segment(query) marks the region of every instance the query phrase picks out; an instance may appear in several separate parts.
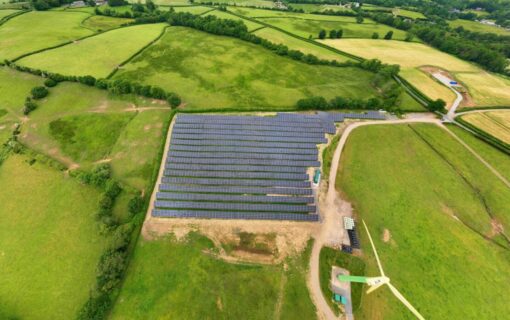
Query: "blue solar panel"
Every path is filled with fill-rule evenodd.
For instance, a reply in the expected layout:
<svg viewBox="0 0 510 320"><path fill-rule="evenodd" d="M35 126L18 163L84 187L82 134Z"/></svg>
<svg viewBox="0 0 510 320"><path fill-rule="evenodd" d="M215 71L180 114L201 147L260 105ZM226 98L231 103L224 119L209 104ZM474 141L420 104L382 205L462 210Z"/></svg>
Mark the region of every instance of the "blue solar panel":
<svg viewBox="0 0 510 320"><path fill-rule="evenodd" d="M293 154L299 154L314 155L316 160L318 154L318 150L316 148L312 149L301 149L293 148L295 149L277 148L262 148L252 147L230 146L205 146L171 145L170 148L171 151L181 151L204 152L222 152L227 153L227 152L250 153L270 153Z"/></svg>
<svg viewBox="0 0 510 320"><path fill-rule="evenodd" d="M172 139L201 140L222 140L245 141L275 142L295 142L314 143L318 144L327 142L327 139L323 137L319 138L296 137L274 136L263 136L241 135L229 135L207 134L188 134L172 133Z"/></svg>
<svg viewBox="0 0 510 320"><path fill-rule="evenodd" d="M174 128L171 135L178 134L196 134L200 135L204 134L211 135L241 136L268 136L272 137L276 136L281 137L295 137L323 139L324 137L324 132L316 133L312 132L308 132L307 130L297 132L273 131L248 130L244 129L243 130L221 129L192 129Z"/></svg>
<svg viewBox="0 0 510 320"><path fill-rule="evenodd" d="M230 178L253 179L273 179L296 180L306 180L309 178L307 174L303 173L299 174L291 173L261 172L248 172L236 171L232 172L224 171L200 171L178 170L165 170L164 173L165 176L178 177L199 177L222 178Z"/></svg>
<svg viewBox="0 0 510 320"><path fill-rule="evenodd" d="M283 180L257 179L220 179L198 178L165 177L161 178L163 183L174 184L185 184L190 185L194 184L201 185L216 185L239 186L256 186L279 187L310 188L310 181Z"/></svg>
<svg viewBox="0 0 510 320"><path fill-rule="evenodd" d="M265 165L261 166L249 165L228 165L206 164L175 163L171 162L166 164L165 169L174 170L206 171L234 171L232 172L241 171L257 172L296 173L306 173L306 167L280 166L269 166Z"/></svg>
<svg viewBox="0 0 510 320"><path fill-rule="evenodd" d="M210 158L205 159L201 158L182 158L170 156L167 158L167 162L172 163L179 163L202 164L239 165L258 165L281 166L288 166L315 167L319 167L320 163L317 161L309 161L287 160L275 160L253 159L232 159Z"/></svg>
<svg viewBox="0 0 510 320"><path fill-rule="evenodd" d="M314 197L292 196L287 196L245 195L221 194L198 193L170 192L158 192L155 199L162 200L170 200L193 201L217 201L240 202L246 202L280 203L314 203Z"/></svg>
<svg viewBox="0 0 510 320"><path fill-rule="evenodd" d="M317 157L314 155L303 155L285 154L253 153L241 153L231 152L227 153L211 152L199 152L177 151L170 151L168 154L173 157L196 158L213 158L236 159L255 159L278 160L293 160L312 161L316 161Z"/></svg>
<svg viewBox="0 0 510 320"><path fill-rule="evenodd" d="M301 213L315 212L315 206L303 204L263 204L241 203L219 202L209 202L187 201L181 201L175 200L171 201L159 200L155 200L155 208L178 209L190 209L213 210L245 211L250 211L261 212L265 211L276 212L303 212Z"/></svg>
<svg viewBox="0 0 510 320"><path fill-rule="evenodd" d="M324 127L305 127L305 128L297 126L283 126L279 123L255 124L232 124L224 123L222 124L212 123L194 124L188 123L174 123L174 129L221 129L244 130L274 131L281 132L301 132L305 131L312 133L324 133Z"/></svg>
<svg viewBox="0 0 510 320"><path fill-rule="evenodd" d="M307 188L267 187L251 187L229 186L214 186L194 185L160 184L159 190L165 192L184 192L207 193L241 194L281 195L312 195L312 190Z"/></svg>
<svg viewBox="0 0 510 320"><path fill-rule="evenodd" d="M279 213L242 212L222 212L214 211L192 210L174 210L154 209L152 212L152 216L157 217L186 218L198 218L202 219L206 218L215 219L231 219L254 220L278 220L282 221L286 220L295 221L319 221L319 216L315 214L301 214Z"/></svg>
<svg viewBox="0 0 510 320"><path fill-rule="evenodd" d="M182 139L178 139L172 136L171 143L173 145L187 145L210 146L230 146L253 147L259 147L282 148L297 148L312 149L317 150L317 146L315 143L287 142L274 142L252 141L238 141L217 139L213 140L212 139L208 140Z"/></svg>

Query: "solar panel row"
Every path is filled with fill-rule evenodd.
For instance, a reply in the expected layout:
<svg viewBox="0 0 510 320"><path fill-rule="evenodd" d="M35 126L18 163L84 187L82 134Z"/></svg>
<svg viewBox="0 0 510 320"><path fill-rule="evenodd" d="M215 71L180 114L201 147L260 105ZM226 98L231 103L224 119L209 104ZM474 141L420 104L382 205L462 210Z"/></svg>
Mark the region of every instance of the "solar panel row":
<svg viewBox="0 0 510 320"><path fill-rule="evenodd" d="M317 150L317 146L315 143L285 142L275 142L253 141L239 141L218 139L198 140L180 139L172 136L171 143L173 145L187 145L210 146L237 146L252 147L285 148L291 148L293 149L298 148L309 149L313 149Z"/></svg>
<svg viewBox="0 0 510 320"><path fill-rule="evenodd" d="M270 213L248 212L225 212L211 211L189 210L184 211L178 210L172 210L154 209L151 214L156 217L188 218L198 218L202 219L206 218L215 219L232 219L255 220L279 220L284 221L288 220L295 221L319 221L319 216L315 214L302 214L280 213Z"/></svg>
<svg viewBox="0 0 510 320"><path fill-rule="evenodd" d="M155 199L162 200L172 200L195 201L202 201L206 200L211 201L248 202L280 203L313 203L314 199L313 197L291 196L270 196L262 195L258 196L254 195L244 195L222 194L191 193L165 192L158 192Z"/></svg>
<svg viewBox="0 0 510 320"><path fill-rule="evenodd" d="M277 124L281 126L300 127L323 127L323 123L319 121L294 121L291 119L287 119L276 117L245 116L221 116L215 115L211 116L203 115L177 115L177 122L183 124L183 123L192 124L223 124L227 125L232 124L242 125L243 124L249 124L253 125L260 124L262 125Z"/></svg>
<svg viewBox="0 0 510 320"><path fill-rule="evenodd" d="M269 123L265 124L232 124L226 123L222 124L210 123L197 124L185 123L174 123L174 129L222 129L245 130L252 130L267 131L290 132L302 132L304 127L294 126L282 126L277 123L273 124ZM306 131L314 133L323 133L325 128L321 127L306 127Z"/></svg>
<svg viewBox="0 0 510 320"><path fill-rule="evenodd" d="M261 172L302 173L306 172L306 168L302 167L293 167L273 166L263 165L265 166L245 165L228 165L206 164L201 164L179 163L170 162L166 164L165 168L171 170L177 170L200 171L218 171L237 172L242 171L257 172Z"/></svg>
<svg viewBox="0 0 510 320"><path fill-rule="evenodd" d="M327 139L324 137L319 138L297 137L271 136L263 136L241 135L231 135L209 134L190 134L172 133L172 137L176 139L195 140L224 140L247 141L274 142L301 142L317 144L326 143Z"/></svg>
<svg viewBox="0 0 510 320"><path fill-rule="evenodd" d="M240 159L254 159L277 160L293 160L312 161L316 161L317 157L314 155L304 155L284 154L256 153L245 153L227 152L223 153L211 152L202 152L174 151L170 151L168 154L173 157L196 158L211 158Z"/></svg>
<svg viewBox="0 0 510 320"><path fill-rule="evenodd" d="M312 195L312 190L305 188L272 187L252 187L230 186L215 186L193 185L164 184L164 183L159 185L159 190L163 192L179 192L202 193L210 193L233 194L241 194L246 195L250 194L255 195L259 194L262 195L295 195L308 196Z"/></svg>
<svg viewBox="0 0 510 320"><path fill-rule="evenodd" d="M240 211L247 211L262 212L266 211L275 212L303 212L301 213L315 212L316 208L312 205L286 204L262 204L240 203L218 202L178 201L173 201L155 200L155 208L182 209L223 210Z"/></svg>
<svg viewBox="0 0 510 320"><path fill-rule="evenodd" d="M256 186L279 187L306 188L310 188L310 181L281 180L274 180L266 179L268 180L256 179L219 179L197 178L168 177L167 177L163 177L161 182L170 184L203 185L231 186Z"/></svg>
<svg viewBox="0 0 510 320"><path fill-rule="evenodd" d="M269 153L292 154L301 154L312 155L316 158L318 154L318 149L302 149L292 148L288 149L284 148L261 148L253 147L219 146L207 146L171 145L170 148L171 151L182 151L205 152L227 152L250 153Z"/></svg>
<svg viewBox="0 0 510 320"><path fill-rule="evenodd" d="M253 159L232 159L210 158L206 159L200 158L182 158L170 156L167 159L167 163L179 163L202 164L208 164L231 165L257 165L280 166L285 166L308 167L319 167L320 163L317 161L310 161L288 160L275 160Z"/></svg>
<svg viewBox="0 0 510 320"><path fill-rule="evenodd" d="M174 177L197 177L224 178L226 179L231 178L254 179L267 179L290 180L299 180L303 181L308 179L308 175L305 173L300 174L288 173L266 172L252 172L248 171L244 172L213 171L200 171L178 170L165 170L164 173L165 176Z"/></svg>
<svg viewBox="0 0 510 320"><path fill-rule="evenodd" d="M299 137L320 139L324 138L324 131L316 133L314 132L308 132L308 130L302 130L293 132L283 131L261 131L255 128L250 130L248 129L194 129L174 128L171 134L205 134L209 135L248 136L267 136L274 137L272 136L283 137Z"/></svg>

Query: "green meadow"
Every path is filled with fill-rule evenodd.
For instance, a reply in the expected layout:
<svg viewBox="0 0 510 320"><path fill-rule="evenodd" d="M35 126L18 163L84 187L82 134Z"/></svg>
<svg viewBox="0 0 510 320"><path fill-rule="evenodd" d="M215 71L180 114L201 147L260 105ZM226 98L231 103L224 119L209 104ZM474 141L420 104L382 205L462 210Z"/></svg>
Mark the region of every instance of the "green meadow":
<svg viewBox="0 0 510 320"><path fill-rule="evenodd" d="M160 319L164 318L175 319L238 319L242 318L257 319L295 319L300 316L309 319L315 317L315 310L308 293L306 285L306 270L310 247L300 256L287 259L287 269L280 265L232 264L214 256L217 249L209 238L194 233L188 235L185 240L177 241L172 235L154 240L140 239L134 253L133 259L128 270L126 279L111 315L111 319Z"/></svg>
<svg viewBox="0 0 510 320"><path fill-rule="evenodd" d="M336 186L352 203L359 218L365 220L372 234L386 273L392 282L413 305L428 319L503 319L510 311L510 307L503 297L510 288L508 264L510 260L508 245L491 226L493 222L501 223L508 231L509 190L501 187L501 182L457 142L441 129L432 125L419 124L391 126L384 125L359 128L352 133L344 150ZM394 297L387 288L383 287L371 295L363 294L361 308L355 313L358 319L415 319ZM364 252L364 260L367 266L366 275L376 277L379 273L363 228L359 228ZM383 242L383 233L391 236ZM476 300L481 303L465 303Z"/></svg>
<svg viewBox="0 0 510 320"><path fill-rule="evenodd" d="M214 10L212 8L203 6L175 6L173 8L175 12L186 12L198 15L200 15L208 11Z"/></svg>
<svg viewBox="0 0 510 320"><path fill-rule="evenodd" d="M377 91L369 85L372 74L357 68L343 68L324 66L313 66L282 57L260 47L237 39L212 35L191 29L179 27L170 27L161 39L121 69L113 78L120 79L127 79L145 84L157 85L182 95L187 108L236 108L240 110L250 108L270 109L277 107L293 107L298 99L318 95L330 98L337 96L367 98L377 96Z"/></svg>
<svg viewBox="0 0 510 320"><path fill-rule="evenodd" d="M461 19L457 19L449 22L450 27L455 28L461 27L467 30L475 32L488 33L492 33L503 36L510 36L510 31L506 30L506 29L494 26L483 24L479 22L475 21L465 20Z"/></svg>
<svg viewBox="0 0 510 320"><path fill-rule="evenodd" d="M16 17L11 19L0 27L0 60L9 59L13 59L25 54L38 50L57 45L89 35L94 32L81 26L81 22L90 15L81 12L33 11Z"/></svg>
<svg viewBox="0 0 510 320"><path fill-rule="evenodd" d="M124 24L129 23L133 21L133 19L122 18L112 17L106 16L94 15L84 20L82 23L83 26L96 32L104 31L115 28L119 27Z"/></svg>
<svg viewBox="0 0 510 320"><path fill-rule="evenodd" d="M29 163L30 157L22 155L11 155L0 167L0 239L0 268L2 272L0 279L0 319L73 319L88 297L89 291L95 283L96 265L108 239L100 235L94 215L100 195L99 191L83 185L63 173L37 161L33 164Z"/></svg>
<svg viewBox="0 0 510 320"><path fill-rule="evenodd" d="M256 23L246 19L242 19L237 16L234 15L227 12L216 10L215 10L205 14L204 16L212 15L222 19L240 20L241 21L247 26L249 32L250 31L263 27L263 25Z"/></svg>
<svg viewBox="0 0 510 320"><path fill-rule="evenodd" d="M34 76L30 74L18 72L6 67L0 67L0 90L3 94L0 94L0 109L6 110L12 115L21 116L25 98L30 95L30 92L33 87L42 85L43 81L40 77Z"/></svg>
<svg viewBox="0 0 510 320"><path fill-rule="evenodd" d="M4 18L8 16L17 12L18 12L18 10L10 9L4 9L0 10L0 21L3 17Z"/></svg>
<svg viewBox="0 0 510 320"><path fill-rule="evenodd" d="M141 49L151 41L159 36L165 26L164 24L149 24L145 25L139 25L112 30L65 46L26 57L17 63L34 68L49 71L66 75L74 75L78 76L91 75L98 78L103 78L109 75L114 69Z"/></svg>
<svg viewBox="0 0 510 320"><path fill-rule="evenodd" d="M393 31L393 39L398 40L404 40L406 36L406 32L384 25L375 23L374 21L367 19L361 24L356 23L354 17L343 17L343 21L309 20L309 19L270 17L272 18L256 18L258 20L299 36L306 38L318 38L318 35L321 30L326 30L326 31L342 29L344 38L371 38L373 33L376 31L381 39L388 31Z"/></svg>

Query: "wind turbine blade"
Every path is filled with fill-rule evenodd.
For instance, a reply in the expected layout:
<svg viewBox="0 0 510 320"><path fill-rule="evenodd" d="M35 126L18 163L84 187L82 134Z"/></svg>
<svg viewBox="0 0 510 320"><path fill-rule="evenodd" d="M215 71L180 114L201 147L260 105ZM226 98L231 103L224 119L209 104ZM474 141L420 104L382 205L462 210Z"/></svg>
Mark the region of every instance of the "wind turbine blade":
<svg viewBox="0 0 510 320"><path fill-rule="evenodd" d="M409 301L405 299L405 298L391 283L387 283L387 284L392 292L418 319L423 320L424 320L424 317L413 307Z"/></svg>
<svg viewBox="0 0 510 320"><path fill-rule="evenodd" d="M369 289L365 292L368 294L369 294L374 291L381 287L383 284L382 282L381 284L369 287Z"/></svg>
<svg viewBox="0 0 510 320"><path fill-rule="evenodd" d="M382 276L385 276L380 260L376 249L374 244L370 233L366 224L364 220L362 220L363 224L365 228L370 242L376 259L380 272Z"/></svg>

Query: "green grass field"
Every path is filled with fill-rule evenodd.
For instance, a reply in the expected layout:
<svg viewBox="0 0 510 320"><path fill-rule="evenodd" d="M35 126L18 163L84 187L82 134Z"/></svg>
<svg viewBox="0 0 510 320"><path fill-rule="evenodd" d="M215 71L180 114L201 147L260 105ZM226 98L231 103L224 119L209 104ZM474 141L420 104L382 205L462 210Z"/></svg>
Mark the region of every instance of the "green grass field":
<svg viewBox="0 0 510 320"><path fill-rule="evenodd" d="M212 8L203 6L177 6L172 8L175 10L173 11L178 12L188 12L194 14L200 15L208 11L212 10Z"/></svg>
<svg viewBox="0 0 510 320"><path fill-rule="evenodd" d="M117 66L126 60L150 42L159 36L165 26L164 24L146 24L117 29L74 43L55 49L29 56L19 61L19 64L39 69L63 74L80 76L89 75L99 78L108 76Z"/></svg>
<svg viewBox="0 0 510 320"><path fill-rule="evenodd" d="M294 37L272 28L267 27L256 31L253 33L258 36L268 40L274 43L287 45L286 46L293 50L298 50L306 54L311 54L316 56L322 59L331 60L335 60L341 62L352 60L344 55L336 53L332 51L327 49L300 39Z"/></svg>
<svg viewBox="0 0 510 320"><path fill-rule="evenodd" d="M368 85L372 74L355 68L340 68L321 66L312 66L279 56L258 46L232 38L217 36L190 29L178 27L171 27L160 41L145 51L117 73L114 78L133 80L148 84L158 85L170 91L174 91L182 95L187 108L253 108L270 109L276 107L292 107L298 99L313 95L321 95L331 98L338 95L349 97L360 97L367 98L377 93Z"/></svg>
<svg viewBox="0 0 510 320"><path fill-rule="evenodd" d="M451 130L479 154L487 161L501 174L508 180L510 181L510 157L505 153L493 147L484 141L479 139L470 133L456 126L452 125L448 127Z"/></svg>
<svg viewBox="0 0 510 320"><path fill-rule="evenodd" d="M215 3L219 3L224 4L239 6L244 7L242 6L263 7L271 8L275 7L275 5L273 1L267 0L216 0ZM203 2L205 3L210 1L204 0L198 0L197 2L199 3Z"/></svg>
<svg viewBox="0 0 510 320"><path fill-rule="evenodd" d="M509 202L508 189L490 190L490 185L500 185L499 181L459 144L438 128L431 125L412 125L386 126L382 125L356 129L350 137L343 154L337 186L353 204L357 215L366 221L370 229L386 272L392 282L427 319L495 319L504 317L510 311L510 307L502 297L510 288L508 281L510 256L509 251L482 237L478 233L491 233L491 221L481 197L485 199L490 210L499 211L508 217ZM415 319L390 293L387 288L383 288L370 295L363 294L361 309L356 313L358 319ZM377 275L378 273L366 236L360 227L367 275ZM382 233L387 229L392 237L387 243L382 240ZM477 232L470 229L464 223L472 226ZM479 301L480 303L466 303L466 301ZM426 139L419 137L416 131Z"/></svg>
<svg viewBox="0 0 510 320"><path fill-rule="evenodd" d="M424 15L420 12L408 10L398 8L394 8L396 9L393 9L393 14L399 16L412 19L426 19L426 16Z"/></svg>
<svg viewBox="0 0 510 320"><path fill-rule="evenodd" d="M83 21L82 25L86 28L93 30L94 32L98 32L107 30L119 27L123 24L129 23L135 20L131 19L121 18L117 18L106 16L101 16L95 15Z"/></svg>
<svg viewBox="0 0 510 320"><path fill-rule="evenodd" d="M506 29L494 26L483 24L479 22L461 19L457 19L449 22L449 26L453 28L462 27L467 30L475 32L488 33L492 33L505 36L510 36L510 31L506 30Z"/></svg>
<svg viewBox="0 0 510 320"><path fill-rule="evenodd" d="M94 215L99 197L99 191L78 183L64 174L38 162L32 165L28 164L29 157L19 155L11 155L0 167L0 236L0 268L2 272L0 279L0 319L73 319L88 297L89 291L95 283L96 265L104 247L109 240L99 234Z"/></svg>
<svg viewBox="0 0 510 320"><path fill-rule="evenodd" d="M420 43L412 43L400 41L389 41L366 39L343 39L339 40L324 40L323 43L343 51L366 58L376 58L387 63L400 65L404 76L407 74L411 76L408 81L420 90L429 94L444 96L443 100L452 99L451 92L447 94L440 84L431 79L425 79L428 75L419 75L419 68L425 66L434 66L448 71L469 90L471 96L477 106L510 106L510 80L501 76L487 72L473 64L467 62Z"/></svg>
<svg viewBox="0 0 510 320"><path fill-rule="evenodd" d="M14 13L18 12L18 10L10 9L2 9L4 10L0 10L0 19L1 19L10 15Z"/></svg>
<svg viewBox="0 0 510 320"><path fill-rule="evenodd" d="M494 137L507 144L510 144L510 111L503 110L499 111L491 111L476 113L471 113L461 116L461 119Z"/></svg>
<svg viewBox="0 0 510 320"><path fill-rule="evenodd" d="M0 27L0 60L9 59L13 59L27 53L53 46L94 33L90 30L85 28L80 25L83 20L88 17L88 14L79 12L33 11L11 19Z"/></svg>
<svg viewBox="0 0 510 320"><path fill-rule="evenodd" d="M317 4L300 3L290 3L289 6L295 9L302 9L305 13L318 12L322 12L328 10L346 12L353 12L353 10L349 8L344 7L340 5Z"/></svg>
<svg viewBox="0 0 510 320"><path fill-rule="evenodd" d="M218 10L214 10L204 15L204 16L213 15L219 18L224 19L239 20L243 22L247 27L249 32L250 31L263 27L259 24L246 19L242 19L238 17L227 12L220 11Z"/></svg>
<svg viewBox="0 0 510 320"><path fill-rule="evenodd" d="M257 319L294 319L298 316L310 319L316 315L306 287L306 278L307 256L287 260L288 268L285 272L282 265L260 265L230 264L203 252L217 250L209 239L197 234L190 234L185 242L178 242L170 236L151 241L140 239L119 297L112 313L111 319L161 319L165 318L180 319L238 319L242 318ZM282 297L281 310L277 311L279 296ZM284 288L280 287L285 276Z"/></svg>
<svg viewBox="0 0 510 320"><path fill-rule="evenodd" d="M319 32L323 29L327 31L333 30L343 29L343 37L348 38L371 38L373 33L377 32L381 38L390 30L394 32L393 39L402 40L406 38L406 32L385 25L373 23L375 22L366 18L363 24L356 23L354 17L342 17L343 21L312 20L295 18L258 18L256 19L305 38L318 38Z"/></svg>
<svg viewBox="0 0 510 320"><path fill-rule="evenodd" d="M33 87L42 85L43 81L40 77L32 76L34 75L13 71L12 69L5 67L0 67L0 90L3 94L0 94L0 108L6 110L11 114L21 116L25 98L30 95L30 92Z"/></svg>

